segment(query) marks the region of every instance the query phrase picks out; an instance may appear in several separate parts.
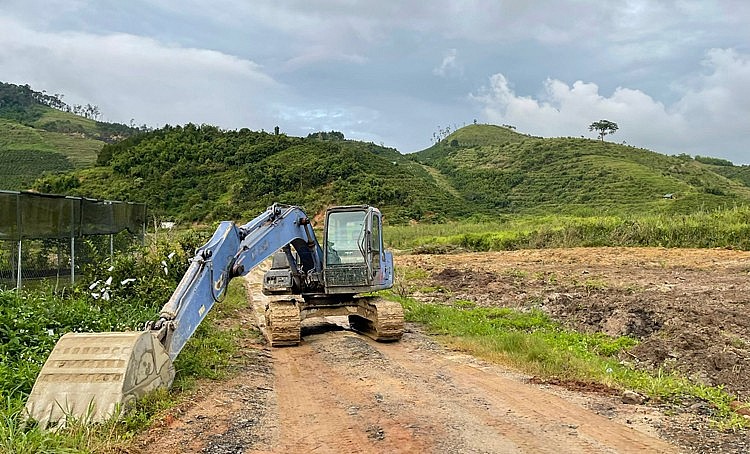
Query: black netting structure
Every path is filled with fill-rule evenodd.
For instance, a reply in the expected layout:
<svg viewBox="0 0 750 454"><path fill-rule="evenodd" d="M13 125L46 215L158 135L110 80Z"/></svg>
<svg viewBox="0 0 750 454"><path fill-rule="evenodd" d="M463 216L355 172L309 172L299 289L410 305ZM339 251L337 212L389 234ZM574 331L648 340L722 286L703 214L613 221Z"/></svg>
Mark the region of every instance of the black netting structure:
<svg viewBox="0 0 750 454"><path fill-rule="evenodd" d="M146 214L146 204L62 196L27 192L0 191L0 285L20 287L24 281L50 277L69 282L75 280L76 271L96 254L100 256L107 250L110 256L116 251L127 247L136 241L142 242L145 230Z"/></svg>

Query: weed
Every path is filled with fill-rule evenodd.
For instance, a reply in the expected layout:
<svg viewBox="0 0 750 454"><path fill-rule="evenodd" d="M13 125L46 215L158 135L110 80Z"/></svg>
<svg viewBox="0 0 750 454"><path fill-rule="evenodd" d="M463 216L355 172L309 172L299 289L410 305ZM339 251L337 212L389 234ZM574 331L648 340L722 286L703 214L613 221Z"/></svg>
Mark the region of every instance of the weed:
<svg viewBox="0 0 750 454"><path fill-rule="evenodd" d="M508 268L501 273L504 275L510 277L516 280L522 280L528 277L528 272L524 270L516 268Z"/></svg>
<svg viewBox="0 0 750 454"><path fill-rule="evenodd" d="M55 295L39 290L18 292L0 291L0 393L5 396L0 408L0 452L27 453L113 451L134 434L150 424L156 414L180 400L180 391L192 389L196 380L221 378L231 371L230 361L239 340L258 334L237 328L218 329L217 318L228 316L247 303L244 288L239 280L231 281L225 300L208 315L182 351L175 364L177 374L172 391L158 390L136 403L135 408L103 423L88 424L85 418L68 420L65 427L53 432L44 431L34 424L25 420L24 402L42 365L60 336L70 331L117 331L141 329L146 321L152 319L171 294L186 266L184 248L178 244L153 244L140 253L118 259L109 269L109 261L104 261L103 269L87 269L82 286L60 295ZM93 298L89 282L105 282L110 299ZM131 277L136 280L120 284Z"/></svg>

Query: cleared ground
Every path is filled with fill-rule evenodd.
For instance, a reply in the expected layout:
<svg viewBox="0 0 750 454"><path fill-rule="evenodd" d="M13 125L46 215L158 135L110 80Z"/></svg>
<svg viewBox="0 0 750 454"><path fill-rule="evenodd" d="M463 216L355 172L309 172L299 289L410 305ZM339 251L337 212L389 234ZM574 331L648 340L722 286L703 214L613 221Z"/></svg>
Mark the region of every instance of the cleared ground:
<svg viewBox="0 0 750 454"><path fill-rule="evenodd" d="M306 325L300 347L273 349L249 342L241 357L245 371L230 381L208 383L189 402L173 411L134 444L131 452L172 452L176 453L417 452L503 453L508 452L747 452L749 447L746 433L719 433L710 427L710 409L698 406L623 405L619 396L587 390L574 391L539 381L439 346L417 326L410 325L401 342L382 345L348 331L343 320L327 320ZM424 270L413 284L419 298L439 302L461 299L487 305L541 308L573 328L634 335L643 342L632 354L639 368L665 361L672 367L709 384L723 383L733 392L745 397L747 383L742 380L747 358L747 320L749 253L717 250L610 249L575 249L436 256L398 256L397 264L401 269ZM238 313L235 322L248 328L256 321L251 309Z"/></svg>

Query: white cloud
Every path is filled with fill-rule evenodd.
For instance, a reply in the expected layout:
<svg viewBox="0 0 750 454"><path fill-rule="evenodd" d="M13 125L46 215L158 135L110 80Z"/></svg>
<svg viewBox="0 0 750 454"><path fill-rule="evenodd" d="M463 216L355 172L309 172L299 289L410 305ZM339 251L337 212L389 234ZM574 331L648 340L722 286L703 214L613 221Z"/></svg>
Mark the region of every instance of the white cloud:
<svg viewBox="0 0 750 454"><path fill-rule="evenodd" d="M189 122L218 124L224 127L268 127L271 122L270 106L276 94L284 90L254 62L211 50L170 46L153 39L127 34L96 35L76 32L51 33L33 30L12 20L0 18L0 71L5 81L30 84L34 88L63 93L68 103L90 103L99 105L106 119L127 123L133 116L137 122L158 126L165 123L180 124Z"/></svg>
<svg viewBox="0 0 750 454"><path fill-rule="evenodd" d="M617 122L621 129L611 139L649 148L659 152L671 154L682 153L727 157L736 162L748 162L747 146L750 142L750 128L746 125L750 114L750 94L745 87L750 86L750 58L730 49L715 49L708 52L704 63L706 73L693 78L690 86L681 88L682 94L679 100L667 106L639 90L619 87L609 96L601 94L596 84L576 81L571 86L560 80L546 79L543 94L535 98L516 94L512 86L502 73L491 76L489 85L469 96L481 106L485 119L493 123L514 125L521 131L543 136L591 136L586 127L595 120L606 119Z"/></svg>
<svg viewBox="0 0 750 454"><path fill-rule="evenodd" d="M448 49L445 53L441 64L432 71L435 76L446 77L463 74L463 68L457 61L457 49Z"/></svg>

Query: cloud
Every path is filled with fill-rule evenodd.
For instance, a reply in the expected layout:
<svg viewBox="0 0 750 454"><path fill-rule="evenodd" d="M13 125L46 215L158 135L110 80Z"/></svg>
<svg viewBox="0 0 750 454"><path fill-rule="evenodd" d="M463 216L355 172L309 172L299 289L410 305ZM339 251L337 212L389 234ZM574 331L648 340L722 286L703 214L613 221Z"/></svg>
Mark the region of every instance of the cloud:
<svg viewBox="0 0 750 454"><path fill-rule="evenodd" d="M463 74L463 68L457 61L457 49L448 49L445 53L441 64L432 71L434 75L442 77L448 77L454 75L459 75Z"/></svg>
<svg viewBox="0 0 750 454"><path fill-rule="evenodd" d="M133 116L137 122L158 126L166 123L179 124L189 122L218 124L224 127L270 127L272 99L286 88L272 79L254 62L216 51L169 45L150 38L120 33L101 35L76 32L39 32L9 19L0 19L0 69L5 81L29 83L32 87L65 94L67 103L89 103L98 104L106 119L127 123Z"/></svg>
<svg viewBox="0 0 750 454"><path fill-rule="evenodd" d="M469 97L481 107L484 119L493 123L514 125L521 131L543 136L569 136L590 135L586 127L595 120L607 119L618 123L620 129L611 139L669 154L683 153L726 157L737 163L748 162L747 145L750 141L750 130L747 126L747 120L750 116L750 93L745 89L750 83L750 58L731 49L713 49L708 52L703 63L705 72L692 78L687 85L675 87L681 94L678 100L667 106L640 90L619 87L609 96L601 94L596 84L577 81L570 85L556 79L547 79L543 85L543 92L535 98L516 94L512 85L502 73L490 77L489 84Z"/></svg>

